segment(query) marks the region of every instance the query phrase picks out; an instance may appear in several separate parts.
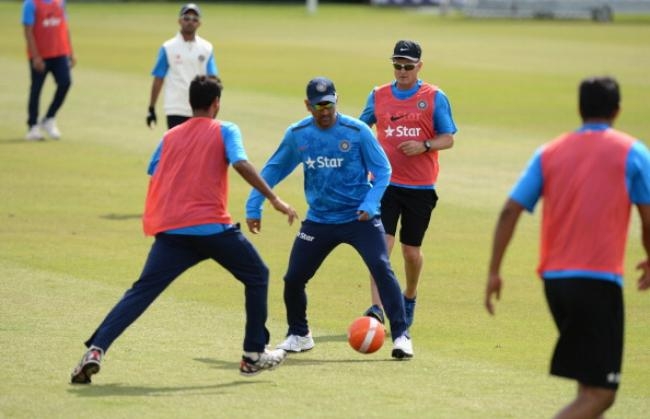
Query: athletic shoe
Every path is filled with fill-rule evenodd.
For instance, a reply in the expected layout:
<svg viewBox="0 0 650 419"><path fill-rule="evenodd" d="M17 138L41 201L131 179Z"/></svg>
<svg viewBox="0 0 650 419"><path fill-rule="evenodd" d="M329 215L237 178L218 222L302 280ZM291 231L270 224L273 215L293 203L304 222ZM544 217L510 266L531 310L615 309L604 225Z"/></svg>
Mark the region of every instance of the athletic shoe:
<svg viewBox="0 0 650 419"><path fill-rule="evenodd" d="M43 135L40 129L39 125L34 125L29 128L29 129L25 137L26 140L31 141L39 141L44 139Z"/></svg>
<svg viewBox="0 0 650 419"><path fill-rule="evenodd" d="M40 125L43 130L47 133L49 137L56 140L61 138L61 134L56 124L55 118L46 118L42 120Z"/></svg>
<svg viewBox="0 0 650 419"><path fill-rule="evenodd" d="M363 315L365 316L374 318L382 324L386 323L385 322L383 309L374 303L371 307L369 307Z"/></svg>
<svg viewBox="0 0 650 419"><path fill-rule="evenodd" d="M286 339L281 343L276 346L277 349L281 349L288 352L297 353L307 351L312 349L315 345L311 333L309 333L305 336L293 335L288 335Z"/></svg>
<svg viewBox="0 0 650 419"><path fill-rule="evenodd" d="M408 359L413 357L413 351L411 338L405 333L393 341L392 357L400 360L403 359Z"/></svg>
<svg viewBox="0 0 650 419"><path fill-rule="evenodd" d="M275 350L266 350L261 353L257 353L257 359L253 361L253 358L243 354L240 364L240 374L244 376L253 376L258 374L264 370L272 370L279 366L283 362L286 357L286 352L280 348Z"/></svg>
<svg viewBox="0 0 650 419"><path fill-rule="evenodd" d="M90 384L92 375L96 374L100 371L102 358L103 358L103 350L92 345L89 350L84 355L78 365L76 366L71 375L71 384Z"/></svg>
<svg viewBox="0 0 650 419"><path fill-rule="evenodd" d="M407 326L408 327L410 328L413 323L414 318L414 314L416 302L416 298L411 299L404 296L403 298L404 302L405 314Z"/></svg>

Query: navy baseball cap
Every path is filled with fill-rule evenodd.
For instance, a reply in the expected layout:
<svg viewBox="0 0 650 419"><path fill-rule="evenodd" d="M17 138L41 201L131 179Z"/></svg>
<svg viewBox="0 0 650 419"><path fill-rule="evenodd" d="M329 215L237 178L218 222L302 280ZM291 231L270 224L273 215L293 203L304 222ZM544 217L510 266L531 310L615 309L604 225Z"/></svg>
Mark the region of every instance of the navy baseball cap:
<svg viewBox="0 0 650 419"><path fill-rule="evenodd" d="M337 99L336 89L332 81L324 77L317 77L309 81L306 90L308 101L313 105L324 102L336 103Z"/></svg>
<svg viewBox="0 0 650 419"><path fill-rule="evenodd" d="M180 11L179 16L182 16L186 14L191 11L195 12L198 17L202 17L201 16L200 8L194 3L189 3L182 6L182 7Z"/></svg>
<svg viewBox="0 0 650 419"><path fill-rule="evenodd" d="M418 62L421 57L421 47L417 42L408 40L401 40L396 43L394 48L394 52L391 58L393 59L398 58L404 58L414 62Z"/></svg>

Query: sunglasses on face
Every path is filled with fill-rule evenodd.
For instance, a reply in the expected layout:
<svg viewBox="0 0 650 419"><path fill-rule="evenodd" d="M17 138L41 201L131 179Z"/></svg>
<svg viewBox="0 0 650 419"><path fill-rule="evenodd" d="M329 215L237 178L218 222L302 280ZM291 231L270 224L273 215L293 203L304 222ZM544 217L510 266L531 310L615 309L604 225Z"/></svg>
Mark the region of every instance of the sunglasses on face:
<svg viewBox="0 0 650 419"><path fill-rule="evenodd" d="M183 15L182 17L183 21L188 22L199 22L200 20L201 19L197 16L193 15Z"/></svg>
<svg viewBox="0 0 650 419"><path fill-rule="evenodd" d="M416 66L416 64L402 64L394 62L393 61L393 66L395 70L404 70L409 71L413 70Z"/></svg>
<svg viewBox="0 0 650 419"><path fill-rule="evenodd" d="M314 110L316 111L320 111L325 109L329 110L335 107L335 103L329 102L322 102L324 103L320 103L311 105Z"/></svg>

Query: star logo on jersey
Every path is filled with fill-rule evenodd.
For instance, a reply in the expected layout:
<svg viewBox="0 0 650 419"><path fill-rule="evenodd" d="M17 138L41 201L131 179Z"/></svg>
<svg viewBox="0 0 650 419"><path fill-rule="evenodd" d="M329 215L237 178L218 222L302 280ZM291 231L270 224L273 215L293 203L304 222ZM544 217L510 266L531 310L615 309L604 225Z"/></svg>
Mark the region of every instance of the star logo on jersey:
<svg viewBox="0 0 650 419"><path fill-rule="evenodd" d="M351 146L350 142L348 140L344 139L339 142L339 150L343 152L347 152L350 150Z"/></svg>
<svg viewBox="0 0 650 419"><path fill-rule="evenodd" d="M392 137L395 130L391 127L389 126L384 130L387 137Z"/></svg>
<svg viewBox="0 0 650 419"><path fill-rule="evenodd" d="M305 163L309 169L315 169L315 165L316 161L312 159L310 158L312 157L308 157L308 158L305 162Z"/></svg>

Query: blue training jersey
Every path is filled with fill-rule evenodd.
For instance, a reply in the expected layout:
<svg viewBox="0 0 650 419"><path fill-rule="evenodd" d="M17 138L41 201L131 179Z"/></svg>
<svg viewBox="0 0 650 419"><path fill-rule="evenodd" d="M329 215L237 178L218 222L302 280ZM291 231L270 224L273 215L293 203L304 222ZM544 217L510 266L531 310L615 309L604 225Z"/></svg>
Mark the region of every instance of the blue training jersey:
<svg viewBox="0 0 650 419"><path fill-rule="evenodd" d="M333 127L322 129L315 124L313 116L309 116L289 127L276 151L262 169L261 175L271 187L275 186L301 164L304 172L304 192L309 207L305 218L311 221L328 224L339 224L355 221L358 217L358 211L365 211L372 217L378 215L381 198L388 184L391 172L390 163L371 130L365 123L349 116L338 113ZM259 191L252 189L246 205L247 218L260 219L264 197ZM371 184L370 173L373 179Z"/></svg>
<svg viewBox="0 0 650 419"><path fill-rule="evenodd" d="M235 123L224 121L220 121L221 125L221 132L226 152L226 157L231 165L243 160L248 160L243 144L240 128ZM166 233L173 234L198 235L208 235L220 233L231 227L231 225L225 224L215 224L214 223L187 227L165 231ZM164 142L164 136L153 154L150 161L147 172L149 175L153 175L160 159Z"/></svg>

